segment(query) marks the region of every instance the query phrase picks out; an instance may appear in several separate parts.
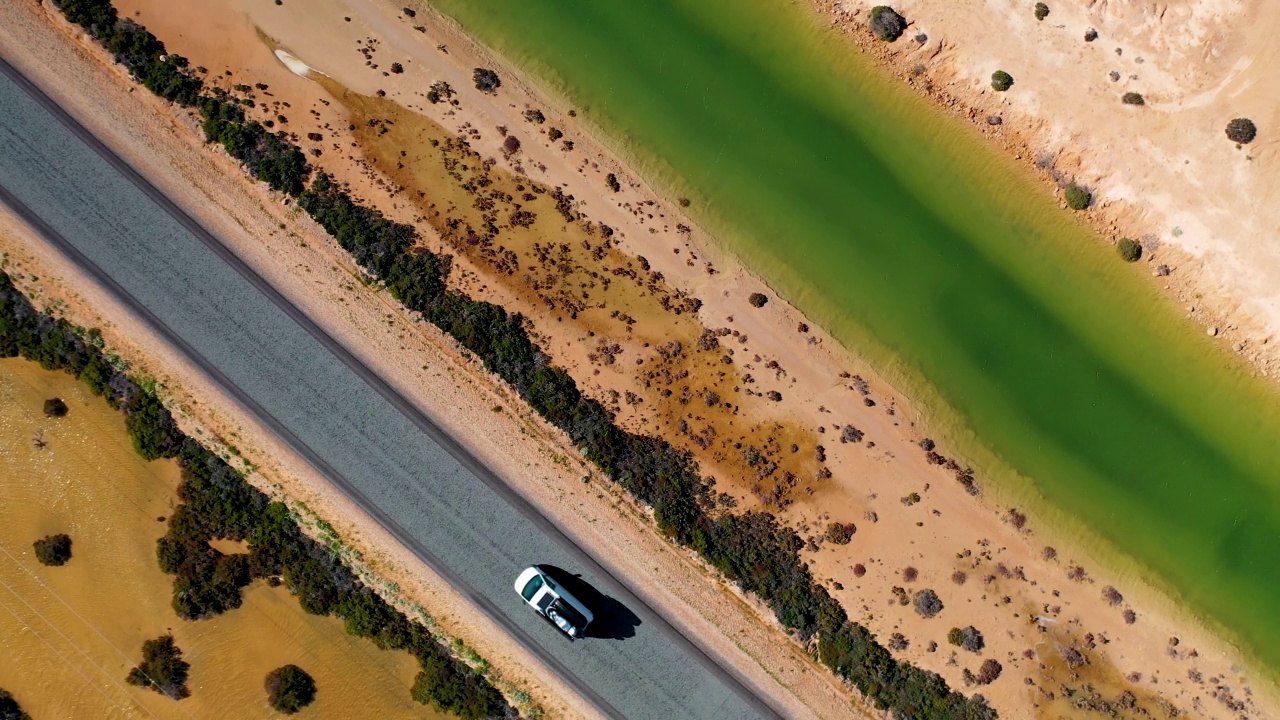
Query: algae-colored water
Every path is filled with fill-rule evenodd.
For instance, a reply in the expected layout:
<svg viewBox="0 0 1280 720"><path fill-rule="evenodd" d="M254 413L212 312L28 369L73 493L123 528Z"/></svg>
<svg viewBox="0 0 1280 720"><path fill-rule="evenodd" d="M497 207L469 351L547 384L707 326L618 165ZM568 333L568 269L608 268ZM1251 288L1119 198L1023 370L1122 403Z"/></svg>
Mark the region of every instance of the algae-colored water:
<svg viewBox="0 0 1280 720"><path fill-rule="evenodd" d="M43 371L33 362L0 359L0 591L0 682L34 718L278 718L268 705L262 682L267 671L288 663L300 665L316 679L317 701L303 712L306 718L446 718L411 699L408 693L418 666L408 654L379 651L371 642L348 636L337 618L306 615L285 588L256 583L246 589L243 607L216 618L193 623L180 620L170 607L172 579L158 570L154 547L166 526L156 518L169 516L177 502L178 469L173 461L144 462L134 453L118 415L66 374ZM140 658L141 643L171 629L191 666L190 697L177 702L123 682L127 672ZM64 567L48 568L34 560L32 541L60 531L73 537L73 558ZM70 408L68 417L51 419L42 415L43 400L60 396Z"/></svg>
<svg viewBox="0 0 1280 720"><path fill-rule="evenodd" d="M1179 317L1143 278L1144 268L1124 265L1099 238L1079 227L1047 194L965 128L882 76L800 4L776 0L488 0L433 0L433 5L572 103L660 186L695 199L694 210L716 236L797 305L918 395L984 474L1029 483L1051 502L1154 572L1199 610L1225 625L1274 668L1280 667L1280 505L1280 415L1276 395Z"/></svg>

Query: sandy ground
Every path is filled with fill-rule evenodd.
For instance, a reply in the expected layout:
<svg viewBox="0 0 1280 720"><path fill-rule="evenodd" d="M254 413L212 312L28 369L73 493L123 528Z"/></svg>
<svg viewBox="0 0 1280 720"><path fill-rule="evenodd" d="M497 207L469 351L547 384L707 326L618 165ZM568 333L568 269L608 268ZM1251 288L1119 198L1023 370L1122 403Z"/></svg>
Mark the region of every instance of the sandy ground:
<svg viewBox="0 0 1280 720"><path fill-rule="evenodd" d="M1075 182L1090 188L1096 200L1084 219L1113 241L1125 236L1140 240L1154 281L1214 336L1273 378L1280 369L1280 248L1274 240L1280 225L1280 207L1268 200L1280 193L1280 80L1273 71L1280 49L1274 29L1280 21L1280 5L1266 0L1166 0L1159 2L1068 0L1049 2L1050 16L1037 22L1032 3L986 0L935 3L907 0L893 4L913 23L899 43L876 43L865 28L871 0L813 0L812 4L910 83L972 122L1053 186ZM1238 149L1224 134L1228 120L1251 118L1258 128L1257 140ZM989 77L999 68L1016 78L1008 93L993 92ZM1142 93L1146 104L1139 109L1119 102L1124 92ZM1004 120L998 128L987 124L993 115ZM1089 29L1098 34L1092 42L1084 40ZM1157 273L1164 264L1171 274Z"/></svg>
<svg viewBox="0 0 1280 720"><path fill-rule="evenodd" d="M777 298L759 310L745 303L748 293L769 291L601 148L576 122L422 6L411 20L394 4L360 0L320 0L297 8L240 0L200 3L130 0L119 5L222 83L268 84L256 97L301 138L318 132L314 161L397 219L417 222L429 247L455 252L454 283L526 313L554 358L631 426L655 429L696 453L736 507L769 507L813 539L805 555L854 618L869 627L900 656L943 675L953 686L986 695L1006 718L1077 715L1082 702L1126 714L1126 690L1140 707L1159 716L1172 706L1202 717L1270 716L1274 707L1236 653L1138 579L1105 574L1087 555L1055 540L1056 556L1045 553L1047 531L987 497L971 498L952 470L929 462L910 404L824 334ZM648 530L643 514L592 477L568 446L435 333L365 286L339 249L260 188L245 187L232 163L215 151L193 152L192 124L179 112L166 122L149 115L163 106L103 86L92 93L112 97L112 114L80 106L82 117L233 243L246 260L487 459L538 505L556 514L603 562L632 578L714 650L805 717L847 714L844 696L754 604L737 600L683 553L669 548ZM586 231L581 219L547 222L544 196L529 202L541 215L527 234L507 227L491 247L448 231L448 217L471 222L469 197L430 165L448 158L468 167L492 158L477 174L503 188L538 183L574 194L576 212L616 230L610 243ZM359 517L334 504L320 514L348 520L343 536L378 547L396 581L419 572ZM926 621L897 599L928 587L938 591L947 609ZM168 370L167 385L198 416L214 400ZM292 74L271 52L278 46L332 78L323 85ZM1003 663L1004 674L990 686L965 688L964 674L989 657ZM947 644L947 630L971 625L983 632L986 648L977 655ZM499 68L504 85L495 97L474 91L469 70L477 65ZM469 144L446 151L395 133L463 135ZM425 102L425 88L443 78L457 91L456 104ZM57 44L40 28L24 28L5 45ZM604 271L618 280L589 286L593 298L579 309L567 297ZM558 234L589 247L547 259L546 244ZM857 526L850 544L823 541L831 521ZM254 433L227 408L218 432ZM45 74L44 83L84 93L78 78ZM503 156L501 126L522 139L520 153ZM273 458L279 448L258 432L246 444ZM728 450L739 441L760 451L756 463ZM682 337L687 353L672 353L659 339ZM549 126L563 130L573 149L547 137ZM522 114L533 107L546 117L536 128ZM604 174L617 174L621 192L606 191ZM680 301L690 296L703 301L695 317ZM699 346L706 330L715 330L712 350ZM1106 586L1117 586L1121 601L1103 597ZM502 648L480 646L486 657L503 656ZM513 256L525 272L508 271ZM722 402L702 401L713 390Z"/></svg>

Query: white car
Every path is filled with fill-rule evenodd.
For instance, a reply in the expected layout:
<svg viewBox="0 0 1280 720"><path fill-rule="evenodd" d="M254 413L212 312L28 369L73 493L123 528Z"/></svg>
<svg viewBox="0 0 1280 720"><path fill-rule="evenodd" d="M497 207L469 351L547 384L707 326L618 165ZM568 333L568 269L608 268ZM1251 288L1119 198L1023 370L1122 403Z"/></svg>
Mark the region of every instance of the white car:
<svg viewBox="0 0 1280 720"><path fill-rule="evenodd" d="M594 618L593 613L567 591L563 586L556 582L536 566L531 566L520 573L514 584L514 588L526 602L566 634L571 640L584 637L586 629Z"/></svg>

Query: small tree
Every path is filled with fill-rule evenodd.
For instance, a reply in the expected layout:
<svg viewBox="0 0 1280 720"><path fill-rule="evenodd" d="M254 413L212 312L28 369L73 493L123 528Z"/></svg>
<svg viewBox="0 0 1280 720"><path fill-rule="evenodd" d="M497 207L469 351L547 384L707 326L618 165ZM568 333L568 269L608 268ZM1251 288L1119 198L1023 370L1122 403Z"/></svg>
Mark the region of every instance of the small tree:
<svg viewBox="0 0 1280 720"><path fill-rule="evenodd" d="M1034 13L1037 20L1042 22L1049 14L1050 10L1046 3L1042 2L1036 2L1034 9Z"/></svg>
<svg viewBox="0 0 1280 720"><path fill-rule="evenodd" d="M510 156L518 152L521 147L521 141L513 135L508 135L505 139L502 146L502 150L505 155Z"/></svg>
<svg viewBox="0 0 1280 720"><path fill-rule="evenodd" d="M473 77L476 89L489 94L494 94L501 85L501 80L495 71L490 68L474 68Z"/></svg>
<svg viewBox="0 0 1280 720"><path fill-rule="evenodd" d="M62 566L71 558L72 540L67 534L58 534L44 537L34 543L34 550L38 561L47 566Z"/></svg>
<svg viewBox="0 0 1280 720"><path fill-rule="evenodd" d="M313 678L305 671L298 666L290 664L276 669L267 674L265 684L269 702L274 709L286 714L294 714L314 701L316 688Z"/></svg>
<svg viewBox="0 0 1280 720"><path fill-rule="evenodd" d="M943 610L944 606L942 602L934 590L930 589L925 589L916 594L914 601L914 607L917 613L923 617L927 618L931 618L935 616Z"/></svg>
<svg viewBox="0 0 1280 720"><path fill-rule="evenodd" d="M148 687L173 699L178 700L189 696L190 692L186 685L190 666L186 661L182 660L182 652L176 645L172 635L165 635L153 640L148 640L143 643L143 662L131 670L126 679L129 684L142 687Z"/></svg>
<svg viewBox="0 0 1280 720"><path fill-rule="evenodd" d="M1251 142L1255 139L1257 133L1257 129L1255 125L1250 119L1244 118L1237 118L1232 120L1228 123L1225 131L1227 136L1231 141L1241 145L1247 144Z"/></svg>
<svg viewBox="0 0 1280 720"><path fill-rule="evenodd" d="M881 41L892 42L899 38L907 27L907 22L904 17L888 6L874 6L870 13L870 29Z"/></svg>
<svg viewBox="0 0 1280 720"><path fill-rule="evenodd" d="M1007 91L1013 85L1014 80L1010 74L1002 70L996 70L991 77L991 85L996 91L1001 92Z"/></svg>
<svg viewBox="0 0 1280 720"><path fill-rule="evenodd" d="M1131 238L1123 238L1118 242L1117 251L1121 258L1127 262L1135 262L1142 256L1142 249L1141 245ZM1116 592L1109 585L1107 589ZM1117 601L1111 604L1119 604Z"/></svg>
<svg viewBox="0 0 1280 720"><path fill-rule="evenodd" d="M68 412L68 407L62 399L58 398L52 398L45 401L43 405L43 411L46 417L64 417Z"/></svg>
<svg viewBox="0 0 1280 720"><path fill-rule="evenodd" d="M1126 92L1122 97L1122 101L1124 104L1136 106L1141 106L1145 104L1145 99L1140 93L1134 92Z"/></svg>
<svg viewBox="0 0 1280 720"><path fill-rule="evenodd" d="M1091 192L1075 183L1071 183L1066 186L1064 194L1069 208L1076 210L1082 210L1086 208L1091 204L1092 198Z"/></svg>
<svg viewBox="0 0 1280 720"><path fill-rule="evenodd" d="M749 304L757 308L763 307L768 301L768 297L766 295L756 292L758 293L751 293L748 299Z"/></svg>

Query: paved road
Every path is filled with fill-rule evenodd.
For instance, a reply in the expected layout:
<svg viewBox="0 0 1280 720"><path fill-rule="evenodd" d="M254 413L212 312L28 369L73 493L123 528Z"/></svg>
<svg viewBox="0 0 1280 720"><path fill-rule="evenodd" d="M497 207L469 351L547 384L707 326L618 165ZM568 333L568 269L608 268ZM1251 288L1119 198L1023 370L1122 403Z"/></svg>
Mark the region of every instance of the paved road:
<svg viewBox="0 0 1280 720"><path fill-rule="evenodd" d="M324 332L7 64L0 60L0 202L7 204L166 337L405 544L607 716L642 719L777 717L762 700L654 613L491 472ZM535 562L569 569L624 607L610 629L615 637L570 643L523 605L510 586L518 570Z"/></svg>

